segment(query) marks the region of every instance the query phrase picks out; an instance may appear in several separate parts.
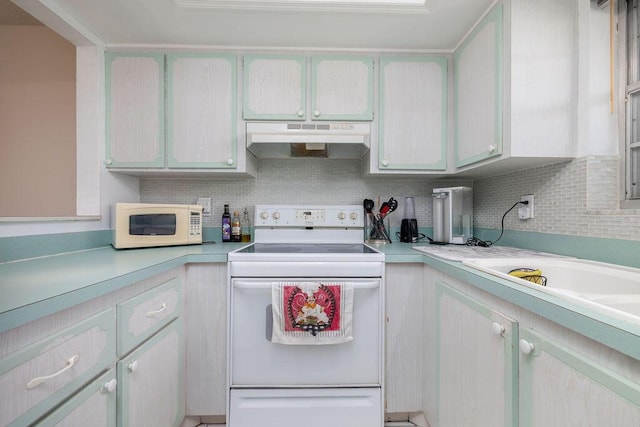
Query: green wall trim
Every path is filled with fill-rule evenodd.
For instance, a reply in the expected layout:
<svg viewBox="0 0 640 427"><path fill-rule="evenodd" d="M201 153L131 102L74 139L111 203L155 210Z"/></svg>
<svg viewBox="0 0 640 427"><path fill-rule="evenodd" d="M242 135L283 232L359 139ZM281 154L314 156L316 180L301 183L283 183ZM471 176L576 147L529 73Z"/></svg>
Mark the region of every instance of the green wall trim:
<svg viewBox="0 0 640 427"><path fill-rule="evenodd" d="M610 263L632 267L640 268L640 241L569 235L511 230L505 230L503 236L497 244L501 246L510 246L546 252L602 262ZM484 240L496 240L500 234L500 230L475 227L474 236Z"/></svg>
<svg viewBox="0 0 640 427"><path fill-rule="evenodd" d="M0 238L0 263L77 251L97 248L107 246L111 244L112 236L111 230L98 230L81 232L38 235L7 237Z"/></svg>

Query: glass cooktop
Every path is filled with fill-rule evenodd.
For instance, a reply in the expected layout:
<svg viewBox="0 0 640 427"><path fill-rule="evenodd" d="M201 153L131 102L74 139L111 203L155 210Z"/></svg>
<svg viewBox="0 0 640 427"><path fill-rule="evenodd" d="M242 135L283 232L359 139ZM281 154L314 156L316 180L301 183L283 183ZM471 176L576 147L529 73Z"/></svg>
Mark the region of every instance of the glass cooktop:
<svg viewBox="0 0 640 427"><path fill-rule="evenodd" d="M237 251L239 253L272 254L278 253L287 254L292 254L296 253L303 254L373 254L378 252L363 244L325 243L256 243L247 247Z"/></svg>

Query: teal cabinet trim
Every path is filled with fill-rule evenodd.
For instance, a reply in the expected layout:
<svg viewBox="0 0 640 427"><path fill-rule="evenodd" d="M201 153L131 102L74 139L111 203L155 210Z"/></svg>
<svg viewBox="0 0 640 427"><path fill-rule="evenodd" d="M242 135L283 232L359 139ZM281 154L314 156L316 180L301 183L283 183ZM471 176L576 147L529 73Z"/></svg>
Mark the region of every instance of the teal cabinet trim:
<svg viewBox="0 0 640 427"><path fill-rule="evenodd" d="M237 73L237 56L233 54L215 53L172 53L167 55L167 97L166 101L167 109L167 166L174 169L181 168L202 168L233 169L237 168ZM218 58L226 61L230 64L231 79L230 83L231 87L231 101L228 107L230 112L230 120L231 138L229 142L231 157L232 162L228 162L226 158L216 162L207 162L203 161L185 162L180 161L173 156L175 146L181 142L174 140L174 115L171 107L174 103L175 90L174 81L174 70L173 66L179 58ZM194 114L203 115L202 111L194 112ZM214 120L213 116L209 120Z"/></svg>
<svg viewBox="0 0 640 427"><path fill-rule="evenodd" d="M307 57L299 55L275 55L245 54L243 57L243 118L246 120L283 120L300 121L306 119L307 89ZM300 68L300 88L301 100L297 110L286 114L255 111L250 108L250 88L248 83L252 81L250 70L252 63L259 60L287 60L296 62ZM303 113L301 117L298 113L299 111ZM269 82L264 83L266 86Z"/></svg>
<svg viewBox="0 0 640 427"><path fill-rule="evenodd" d="M319 121L369 121L373 120L374 110L373 106L374 78L374 61L373 57L367 56L323 55L314 55L311 59L311 96L312 120ZM318 66L325 61L337 61L362 62L367 68L367 108L360 113L346 114L331 114L323 113L317 117L313 116L313 111L317 110L318 90L325 90L318 88Z"/></svg>
<svg viewBox="0 0 640 427"><path fill-rule="evenodd" d="M130 403L140 405L144 403L146 398L153 393L175 393L176 399L172 399L166 403L174 404L176 408L176 419L167 421L168 425L179 426L182 422L185 414L184 389L184 343L182 328L182 319L178 318L150 338L128 355L117 363L117 379L118 383L117 404L117 425L122 426L128 425ZM131 373L128 368L130 363L144 356L146 352L151 350L164 339L172 334L176 336L176 349L178 356L177 364L178 372L178 390L173 390L169 388L162 390L148 390L145 396L140 396L138 402L131 400L129 395L131 378ZM163 372L151 372L144 367L140 367L140 374L146 375L147 384L157 384L162 381Z"/></svg>
<svg viewBox="0 0 640 427"><path fill-rule="evenodd" d="M495 28L495 41L494 60L495 74L493 82L486 82L486 84L493 84L495 88L495 95L493 100L487 101L487 104L492 105L495 111L495 121L494 125L496 140L491 142L497 147L492 151L486 151L467 158L461 158L458 151L459 143L458 127L460 126L459 118L458 101L454 105L454 128L456 129L454 145L455 145L455 161L457 167L461 167L493 157L501 155L503 148L503 119L504 65L503 41L504 35L503 12L503 4L498 4L493 9L470 34L454 54L454 99L459 101L459 69L457 65L462 55L464 55L465 51L483 29L489 24L494 24Z"/></svg>
<svg viewBox="0 0 640 427"><path fill-rule="evenodd" d="M93 397L98 394L102 395L104 400L105 410L107 418L102 423L107 427L116 427L116 391L103 393L103 386L108 382L115 379L115 371L111 369L96 379L71 398L66 401L59 407L34 426L39 427L43 427L56 426L81 405Z"/></svg>
<svg viewBox="0 0 640 427"><path fill-rule="evenodd" d="M522 329L521 338L534 345L534 349L531 354L522 356L520 360L521 395L520 404L521 416L521 427L533 427L532 421L534 417L532 413L533 366L540 355L544 352L572 369L579 372L590 379L606 388L640 409L640 384L635 383L606 367L599 364L564 346L529 329Z"/></svg>
<svg viewBox="0 0 640 427"><path fill-rule="evenodd" d="M152 161L146 162L121 162L114 160L107 164L107 168L128 167L163 167L165 160L165 134L164 123L165 119L164 100L165 76L164 70L165 60L164 54L154 53L128 52L105 52L105 77L106 87L105 91L106 103L106 139L105 143L106 153L106 159L112 159L112 147L110 123L112 119L111 114L112 100L110 95L112 88L112 65L115 60L122 57L139 58L152 58L158 63L159 81L158 89L159 99L158 111L157 114L159 127L158 132L159 137L158 154L157 158ZM137 141L131 141L132 145Z"/></svg>
<svg viewBox="0 0 640 427"><path fill-rule="evenodd" d="M386 169L391 170L446 170L447 166L448 126L448 61L446 57L430 56L380 56L380 63L379 96L379 107L380 111L378 117L379 126L378 151L378 167L382 170ZM441 114L442 114L440 126L441 130L439 141L423 141L427 144L439 144L440 148L440 159L431 163L420 163L408 162L383 164L386 145L397 144L402 145L403 141L384 141L385 122L386 118L382 109L386 102L385 73L385 69L388 65L397 62L419 62L436 64L441 70L442 86L439 94L441 101Z"/></svg>
<svg viewBox="0 0 640 427"><path fill-rule="evenodd" d="M107 309L89 318L39 341L0 360L0 375L4 375L16 368L48 351L53 351L55 347L64 346L66 342L94 328L104 332L105 339L103 347L99 350L98 357L92 365L84 367L84 371L58 389L41 400L9 425L13 426L30 424L63 399L70 395L83 384L103 371L115 360L115 312L111 309ZM33 373L31 378L47 374ZM85 360L80 352L79 363ZM66 358L66 352L71 352L71 349L64 349ZM74 368L76 372L82 367ZM46 388L46 383L40 386Z"/></svg>
<svg viewBox="0 0 640 427"><path fill-rule="evenodd" d="M504 411L505 427L517 427L519 415L518 411L519 389L518 376L518 356L519 326L517 321L511 321L510 327L505 329L503 336L505 358L504 375ZM440 319L441 309L439 301L444 294L465 305L490 321L499 323L505 320L504 316L500 316L488 306L477 301L439 280L436 284L436 304L435 308L436 314L436 343L440 343L442 338L447 339L447 337L441 337ZM440 372L440 348L436 352L436 372ZM440 375L438 375L436 391L440 389Z"/></svg>
<svg viewBox="0 0 640 427"><path fill-rule="evenodd" d="M181 314L182 300L182 288L180 278L172 278L165 283L117 305L117 354L121 356L127 353L140 343L155 333ZM135 317L137 311L144 302L153 299L162 294L167 294L158 307L149 307L148 311L155 310L162 311L166 310L166 313L158 313L156 318L149 319L149 316L145 319ZM139 327L144 322L149 322L146 328L136 333L131 332L132 327ZM141 313L137 313L139 317Z"/></svg>

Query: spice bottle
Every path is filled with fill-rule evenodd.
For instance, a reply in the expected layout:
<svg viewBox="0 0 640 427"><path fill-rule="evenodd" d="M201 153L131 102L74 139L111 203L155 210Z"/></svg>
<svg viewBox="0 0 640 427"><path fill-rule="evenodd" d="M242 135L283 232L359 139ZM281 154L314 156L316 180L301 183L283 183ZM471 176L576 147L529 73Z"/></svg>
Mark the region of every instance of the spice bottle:
<svg viewBox="0 0 640 427"><path fill-rule="evenodd" d="M229 211L229 205L225 203L224 208L224 212L222 216L222 242L231 242L231 219Z"/></svg>
<svg viewBox="0 0 640 427"><path fill-rule="evenodd" d="M240 242L241 240L241 233L242 233L240 220L239 213L238 211L234 211L234 215L231 224L231 241L234 242Z"/></svg>
<svg viewBox="0 0 640 427"><path fill-rule="evenodd" d="M242 242L250 242L251 240L250 229L250 220L248 210L245 206L245 208L243 214L242 224L241 239Z"/></svg>

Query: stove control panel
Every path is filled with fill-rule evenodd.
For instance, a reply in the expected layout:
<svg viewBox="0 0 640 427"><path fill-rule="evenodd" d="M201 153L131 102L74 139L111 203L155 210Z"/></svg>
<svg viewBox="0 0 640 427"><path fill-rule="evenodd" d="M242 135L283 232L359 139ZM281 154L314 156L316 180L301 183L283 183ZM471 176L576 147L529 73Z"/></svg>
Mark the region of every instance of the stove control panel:
<svg viewBox="0 0 640 427"><path fill-rule="evenodd" d="M296 227L303 228L316 227L320 228L339 227L351 227L362 228L364 225L364 216L362 206L356 205L256 205L255 210L255 227Z"/></svg>

